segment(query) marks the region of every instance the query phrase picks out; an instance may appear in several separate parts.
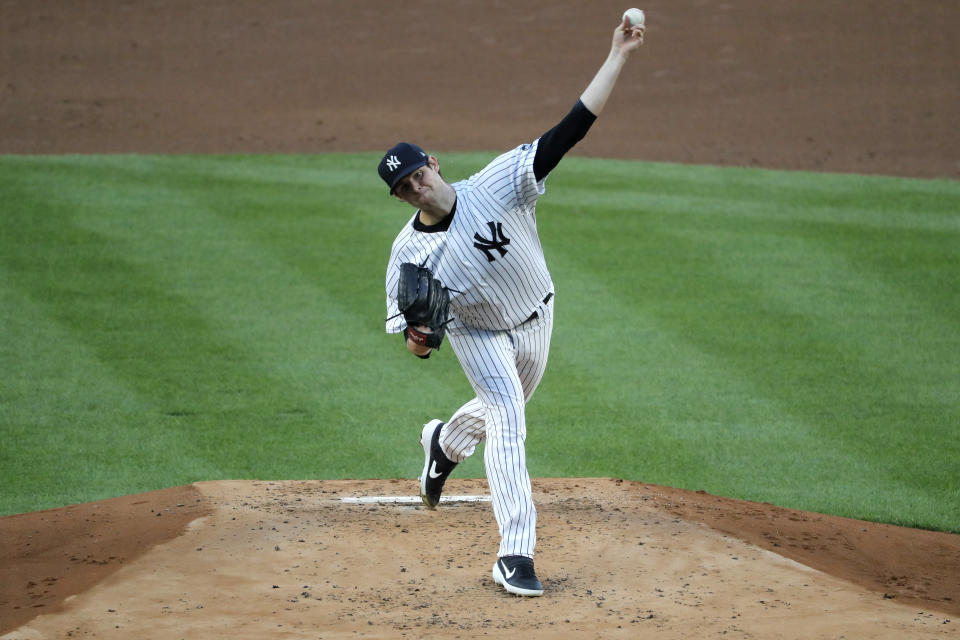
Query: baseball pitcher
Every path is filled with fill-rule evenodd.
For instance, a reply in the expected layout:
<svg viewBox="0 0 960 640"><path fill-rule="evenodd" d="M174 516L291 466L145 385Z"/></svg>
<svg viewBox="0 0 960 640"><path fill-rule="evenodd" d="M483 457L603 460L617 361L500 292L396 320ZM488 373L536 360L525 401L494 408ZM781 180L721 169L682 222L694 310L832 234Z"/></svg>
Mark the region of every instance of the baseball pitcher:
<svg viewBox="0 0 960 640"><path fill-rule="evenodd" d="M540 382L546 366L553 325L554 284L544 258L536 223L536 203L545 191L545 180L562 158L587 132L604 107L628 56L643 44L644 25L633 26L626 16L614 31L610 53L572 109L559 123L537 139L500 155L470 178L450 184L441 177L439 160L414 144L400 142L385 153L377 168L391 195L416 209L393 243L386 271L387 333L402 333L408 351L426 360L447 338L476 395L445 420L432 420L423 426L420 437L425 459L420 479L420 495L430 510L439 505L443 486L455 466L474 453L476 446L485 439L484 462L501 539L492 579L513 595L540 596L544 589L535 572L533 561L536 538L536 514L525 456L525 407Z"/></svg>

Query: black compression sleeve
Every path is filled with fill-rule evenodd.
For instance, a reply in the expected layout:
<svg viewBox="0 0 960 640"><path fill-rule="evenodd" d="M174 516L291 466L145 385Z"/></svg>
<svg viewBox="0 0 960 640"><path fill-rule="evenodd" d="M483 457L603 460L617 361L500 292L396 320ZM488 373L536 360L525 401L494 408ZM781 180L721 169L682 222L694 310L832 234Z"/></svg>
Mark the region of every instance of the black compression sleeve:
<svg viewBox="0 0 960 640"><path fill-rule="evenodd" d="M586 108L579 99L569 113L554 127L540 137L538 146L533 165L535 180L540 181L556 167L563 156L578 142L583 138L597 117Z"/></svg>

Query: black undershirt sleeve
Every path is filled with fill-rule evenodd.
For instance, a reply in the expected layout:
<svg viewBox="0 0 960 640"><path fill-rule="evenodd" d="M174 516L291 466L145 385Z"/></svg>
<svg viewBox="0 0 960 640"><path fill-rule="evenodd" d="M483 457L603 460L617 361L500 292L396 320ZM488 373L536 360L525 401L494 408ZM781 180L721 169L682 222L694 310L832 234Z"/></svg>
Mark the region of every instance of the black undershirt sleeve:
<svg viewBox="0 0 960 640"><path fill-rule="evenodd" d="M556 167L563 156L578 142L583 138L597 117L586 108L579 99L569 113L554 127L540 137L533 165L535 180L540 181Z"/></svg>

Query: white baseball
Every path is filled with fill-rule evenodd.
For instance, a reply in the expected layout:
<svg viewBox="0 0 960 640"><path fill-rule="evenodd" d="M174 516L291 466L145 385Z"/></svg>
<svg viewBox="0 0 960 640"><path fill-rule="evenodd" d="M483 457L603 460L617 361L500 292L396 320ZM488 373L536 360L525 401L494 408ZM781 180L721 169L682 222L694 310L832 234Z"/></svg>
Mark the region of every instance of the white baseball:
<svg viewBox="0 0 960 640"><path fill-rule="evenodd" d="M627 19L630 26L643 26L645 22L645 14L641 9L635 8L629 8L622 16Z"/></svg>

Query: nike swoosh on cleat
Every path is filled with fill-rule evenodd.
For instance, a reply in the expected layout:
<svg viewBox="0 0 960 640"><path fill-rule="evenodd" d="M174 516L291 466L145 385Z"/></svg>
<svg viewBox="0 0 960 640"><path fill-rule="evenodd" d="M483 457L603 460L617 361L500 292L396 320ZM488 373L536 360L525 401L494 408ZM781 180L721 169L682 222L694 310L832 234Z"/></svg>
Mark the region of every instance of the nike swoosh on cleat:
<svg viewBox="0 0 960 640"><path fill-rule="evenodd" d="M436 472L436 461L433 461L433 462L429 471L429 475L431 479L435 479L441 477L442 474Z"/></svg>
<svg viewBox="0 0 960 640"><path fill-rule="evenodd" d="M505 564L501 561L501 566L503 570L506 579L510 579L515 574L516 570L516 568L513 569L508 572Z"/></svg>

